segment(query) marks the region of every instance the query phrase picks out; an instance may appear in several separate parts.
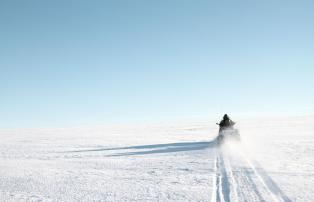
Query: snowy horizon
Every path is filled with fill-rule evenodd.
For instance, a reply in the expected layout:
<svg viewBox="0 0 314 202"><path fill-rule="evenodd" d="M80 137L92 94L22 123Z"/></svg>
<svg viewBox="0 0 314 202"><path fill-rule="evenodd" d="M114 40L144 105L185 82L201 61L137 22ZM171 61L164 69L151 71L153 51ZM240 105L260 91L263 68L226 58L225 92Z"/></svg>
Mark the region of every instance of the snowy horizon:
<svg viewBox="0 0 314 202"><path fill-rule="evenodd" d="M314 28L314 1L304 0L295 1L277 0L248 1L180 0L96 0L92 1L80 0L26 1L0 0L0 200L4 202L71 202L92 201L119 202L123 201L158 202L312 202L314 198Z"/></svg>
<svg viewBox="0 0 314 202"><path fill-rule="evenodd" d="M314 123L314 116L280 119L235 120L241 135L241 143L218 148L215 143L215 139L218 134L218 127L210 123L202 123L171 125L120 127L99 127L44 129L26 129L5 131L1 130L0 157L1 164L0 197L3 201L104 201L213 201L299 201L310 202L314 196L312 190L314 171L313 163Z"/></svg>

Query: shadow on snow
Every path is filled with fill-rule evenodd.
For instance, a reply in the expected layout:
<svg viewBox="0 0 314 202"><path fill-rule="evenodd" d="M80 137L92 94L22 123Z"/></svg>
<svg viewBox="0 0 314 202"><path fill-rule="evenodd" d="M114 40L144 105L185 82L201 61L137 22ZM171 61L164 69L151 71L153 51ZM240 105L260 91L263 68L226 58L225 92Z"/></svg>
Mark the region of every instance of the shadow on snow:
<svg viewBox="0 0 314 202"><path fill-rule="evenodd" d="M122 156L139 155L152 154L165 153L180 152L191 151L202 150L215 147L216 144L215 141L205 141L201 142L185 142L173 143L165 144L143 145L126 147L106 148L89 149L85 150L68 151L72 153L91 152L111 151L124 150L129 150L134 149L139 151L126 152L109 155L107 156Z"/></svg>

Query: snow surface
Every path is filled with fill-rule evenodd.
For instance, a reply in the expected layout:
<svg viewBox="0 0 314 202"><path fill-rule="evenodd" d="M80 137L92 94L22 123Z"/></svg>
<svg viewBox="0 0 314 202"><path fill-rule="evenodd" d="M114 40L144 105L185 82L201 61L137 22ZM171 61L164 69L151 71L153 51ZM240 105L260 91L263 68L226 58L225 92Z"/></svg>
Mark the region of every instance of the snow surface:
<svg viewBox="0 0 314 202"><path fill-rule="evenodd" d="M219 148L215 145L214 139L218 132L217 126L211 123L191 123L167 125L92 127L49 129L0 130L0 201L313 201L314 195L313 189L314 183L314 116L274 119L237 120L237 127L240 131L242 141L239 145L231 143Z"/></svg>

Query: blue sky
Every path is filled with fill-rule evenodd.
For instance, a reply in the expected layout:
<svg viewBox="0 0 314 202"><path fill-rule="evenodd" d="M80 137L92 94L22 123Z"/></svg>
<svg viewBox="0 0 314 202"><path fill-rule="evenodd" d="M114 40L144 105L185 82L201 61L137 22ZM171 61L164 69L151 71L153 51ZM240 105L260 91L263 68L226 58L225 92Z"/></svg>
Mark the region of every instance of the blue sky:
<svg viewBox="0 0 314 202"><path fill-rule="evenodd" d="M306 114L314 112L314 11L314 1L246 1L160 0L156 1L148 0L66 1L68 0L42 1L38 0L22 1L0 1L0 94L0 128L68 126L84 124L94 124L190 120L204 120L215 117L219 119L222 113L229 112L231 116L254 115Z"/></svg>

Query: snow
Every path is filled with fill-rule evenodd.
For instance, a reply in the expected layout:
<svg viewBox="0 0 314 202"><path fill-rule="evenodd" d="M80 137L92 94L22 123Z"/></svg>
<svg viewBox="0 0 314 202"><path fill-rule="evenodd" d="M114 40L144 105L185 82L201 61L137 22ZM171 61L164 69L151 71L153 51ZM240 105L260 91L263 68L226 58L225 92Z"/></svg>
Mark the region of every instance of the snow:
<svg viewBox="0 0 314 202"><path fill-rule="evenodd" d="M236 120L242 139L240 144L230 144L218 149L213 141L218 132L217 126L210 122L172 124L120 126L104 126L50 129L32 129L0 130L0 157L0 201L312 201L314 194L312 190L314 183L314 116L303 116L266 119L242 120Z"/></svg>

